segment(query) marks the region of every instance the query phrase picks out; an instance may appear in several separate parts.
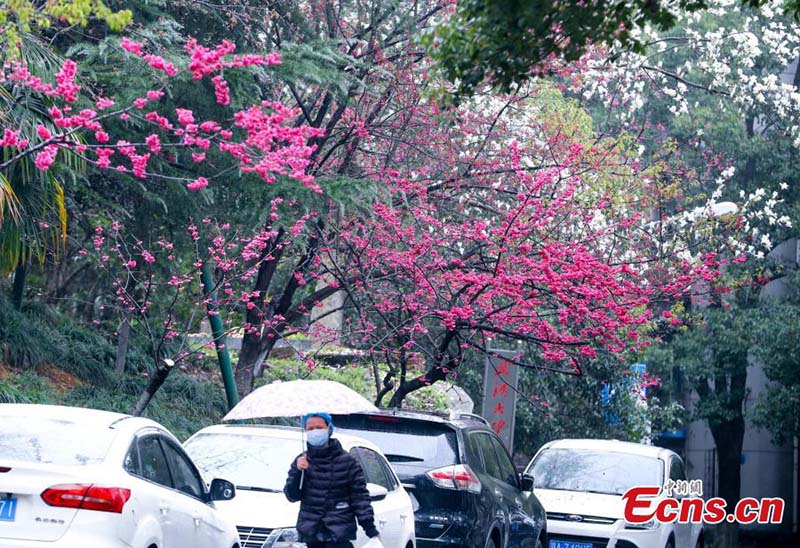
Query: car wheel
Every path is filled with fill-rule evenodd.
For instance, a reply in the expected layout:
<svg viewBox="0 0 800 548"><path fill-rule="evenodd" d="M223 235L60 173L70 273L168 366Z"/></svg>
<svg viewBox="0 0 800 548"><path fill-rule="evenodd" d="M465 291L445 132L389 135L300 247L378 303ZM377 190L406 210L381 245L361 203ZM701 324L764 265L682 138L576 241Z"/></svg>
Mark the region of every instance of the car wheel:
<svg viewBox="0 0 800 548"><path fill-rule="evenodd" d="M487 541L485 545L485 548L499 548L493 536L490 536Z"/></svg>
<svg viewBox="0 0 800 548"><path fill-rule="evenodd" d="M675 545L673 539L670 538L665 546L665 548L675 548Z"/></svg>

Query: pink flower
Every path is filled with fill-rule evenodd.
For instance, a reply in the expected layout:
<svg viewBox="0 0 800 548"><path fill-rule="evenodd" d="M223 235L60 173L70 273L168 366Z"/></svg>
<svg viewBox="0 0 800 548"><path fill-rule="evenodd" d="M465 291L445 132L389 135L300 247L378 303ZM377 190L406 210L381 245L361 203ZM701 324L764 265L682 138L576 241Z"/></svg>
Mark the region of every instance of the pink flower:
<svg viewBox="0 0 800 548"><path fill-rule="evenodd" d="M99 131L95 132L95 137L98 142L102 144L107 143L109 142L110 138L108 133L104 131Z"/></svg>
<svg viewBox="0 0 800 548"><path fill-rule="evenodd" d="M200 177L187 185L187 189L191 191L195 191L208 187L208 180L204 177Z"/></svg>
<svg viewBox="0 0 800 548"><path fill-rule="evenodd" d="M44 140L48 140L52 138L52 134L51 133L44 125L40 124L39 124L36 129L37 135Z"/></svg>
<svg viewBox="0 0 800 548"><path fill-rule="evenodd" d="M206 153L192 153L192 158L194 162L199 162L197 163L204 161L206 157Z"/></svg>
<svg viewBox="0 0 800 548"><path fill-rule="evenodd" d="M56 93L64 98L68 102L73 102L77 101L80 88L74 82L77 72L77 64L71 60L66 60L56 75L56 80L57 84Z"/></svg>
<svg viewBox="0 0 800 548"><path fill-rule="evenodd" d="M145 142L153 153L157 153L161 151L161 145L160 141L159 136L155 134L152 134L145 138Z"/></svg>
<svg viewBox="0 0 800 548"><path fill-rule="evenodd" d="M165 72L169 76L175 76L177 73L177 69L170 63L161 57L156 55L149 54L142 57L153 69Z"/></svg>
<svg viewBox="0 0 800 548"><path fill-rule="evenodd" d="M164 92L159 90L151 90L147 92L147 98L151 101L155 101L159 99L164 96Z"/></svg>
<svg viewBox="0 0 800 548"><path fill-rule="evenodd" d="M58 147L55 145L49 145L44 148L44 150L36 155L34 162L37 168L43 171L47 171L55 161L58 151Z"/></svg>
<svg viewBox="0 0 800 548"><path fill-rule="evenodd" d="M116 152L112 149L100 148L95 151L97 155L97 163L96 163L99 168L108 168L110 165L110 157Z"/></svg>
<svg viewBox="0 0 800 548"><path fill-rule="evenodd" d="M133 41L127 37L123 37L121 41L121 47L126 51L135 55L140 56L142 55L142 50L143 44Z"/></svg>
<svg viewBox="0 0 800 548"><path fill-rule="evenodd" d="M17 145L19 137L20 131L16 130L13 130L9 128L5 128L3 137L0 141L0 147L11 147Z"/></svg>
<svg viewBox="0 0 800 548"><path fill-rule="evenodd" d="M142 110L146 107L148 102L147 99L143 98L138 98L133 101L134 106L138 109Z"/></svg>
<svg viewBox="0 0 800 548"><path fill-rule="evenodd" d="M194 122L193 112L188 109L177 108L176 111L178 118L179 123L185 126L186 125L193 124Z"/></svg>
<svg viewBox="0 0 800 548"><path fill-rule="evenodd" d="M218 104L223 105L230 105L230 91L227 83L221 75L217 75L212 78L212 81L214 85L216 99Z"/></svg>
<svg viewBox="0 0 800 548"><path fill-rule="evenodd" d="M116 103L112 100L107 98L99 98L95 103L95 107L99 110L104 110L112 107Z"/></svg>

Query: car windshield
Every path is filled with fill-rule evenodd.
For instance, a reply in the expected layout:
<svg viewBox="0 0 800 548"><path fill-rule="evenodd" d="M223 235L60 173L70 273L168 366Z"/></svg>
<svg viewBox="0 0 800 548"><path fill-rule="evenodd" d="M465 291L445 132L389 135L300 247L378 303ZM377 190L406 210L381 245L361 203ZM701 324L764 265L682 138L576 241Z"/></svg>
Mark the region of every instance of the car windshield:
<svg viewBox="0 0 800 548"><path fill-rule="evenodd" d="M663 462L658 458L608 451L555 448L543 450L528 468L527 473L533 476L536 488L545 489L621 495L634 486L663 486Z"/></svg>
<svg viewBox="0 0 800 548"><path fill-rule="evenodd" d="M258 435L222 433L200 433L185 444L186 450L205 478L209 482L215 478L224 478L234 483L237 488L271 492L282 492L291 463L303 451L300 439L288 439Z"/></svg>
<svg viewBox="0 0 800 548"><path fill-rule="evenodd" d="M75 421L46 417L23 417L16 415L0 415L0 462L7 460L58 465L89 465L103 462L116 434L106 423Z"/></svg>

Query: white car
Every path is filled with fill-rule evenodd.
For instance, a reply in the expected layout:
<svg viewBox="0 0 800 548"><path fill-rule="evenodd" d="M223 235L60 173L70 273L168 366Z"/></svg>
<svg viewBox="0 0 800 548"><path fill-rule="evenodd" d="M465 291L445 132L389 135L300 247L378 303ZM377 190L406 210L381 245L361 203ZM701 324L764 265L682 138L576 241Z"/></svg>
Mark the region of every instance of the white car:
<svg viewBox="0 0 800 548"><path fill-rule="evenodd" d="M221 511L237 524L242 548L285 548L301 546L295 527L299 510L299 503L291 503L285 498L283 490L291 463L304 450L301 432L298 428L267 426L218 425L203 429L187 440L184 447L206 476L226 475L237 487L237 499L219 505ZM364 471L382 544L387 548L415 548L414 517L411 500L383 455L374 444L353 436L334 433L334 437L360 462ZM367 543L368 539L360 527L355 544L357 548Z"/></svg>
<svg viewBox="0 0 800 548"><path fill-rule="evenodd" d="M632 524L625 521L623 495L630 487L655 486L663 489L655 500L666 497L663 488L667 480L686 480L684 463L677 454L664 448L610 440L567 439L550 442L539 449L524 473L534 477L534 493L546 509L549 548L694 548L703 546L702 526L698 524L660 523L653 520L644 524Z"/></svg>
<svg viewBox="0 0 800 548"><path fill-rule="evenodd" d="M209 490L176 438L154 421L115 413L79 408L42 405L0 404L0 547L27 548L72 548L79 547L128 548L230 548L239 546L239 539L234 525L224 519L215 508L214 500L228 500L236 494L233 485L223 480L213 481Z"/></svg>

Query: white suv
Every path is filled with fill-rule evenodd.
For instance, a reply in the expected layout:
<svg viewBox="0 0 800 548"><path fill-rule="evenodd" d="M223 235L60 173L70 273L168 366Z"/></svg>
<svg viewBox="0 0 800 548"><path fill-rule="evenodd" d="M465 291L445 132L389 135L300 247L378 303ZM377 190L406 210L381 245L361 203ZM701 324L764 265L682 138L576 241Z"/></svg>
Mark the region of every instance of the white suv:
<svg viewBox="0 0 800 548"><path fill-rule="evenodd" d="M236 484L237 499L220 505L220 510L236 523L240 535L242 548L287 548L304 545L298 543L298 535L295 527L299 510L299 503L290 503L285 497L283 490L291 463L304 450L301 432L297 427L219 425L202 429L185 443L185 447L206 477L223 474ZM360 463L364 472L382 544L387 548L415 548L415 526L411 499L381 452L374 444L357 437L335 433L335 437ZM363 546L368 540L360 526L355 547Z"/></svg>
<svg viewBox="0 0 800 548"><path fill-rule="evenodd" d="M240 545L234 525L224 519L212 501L232 499L236 491L230 482L216 479L208 490L199 473L182 449L177 439L161 426L151 420L91 409L42 405L0 404L0 548L66 548L100 546L104 548L234 548Z"/></svg>
<svg viewBox="0 0 800 548"><path fill-rule="evenodd" d="M543 446L528 465L525 473L534 477L534 492L546 510L549 548L694 548L703 546L702 526L698 524L660 523L653 521L643 524L632 524L625 521L622 495L631 487L648 486L664 487L667 480L686 480L684 463L676 453L663 448L610 440L567 439L554 441ZM656 499L666 496L662 490Z"/></svg>

